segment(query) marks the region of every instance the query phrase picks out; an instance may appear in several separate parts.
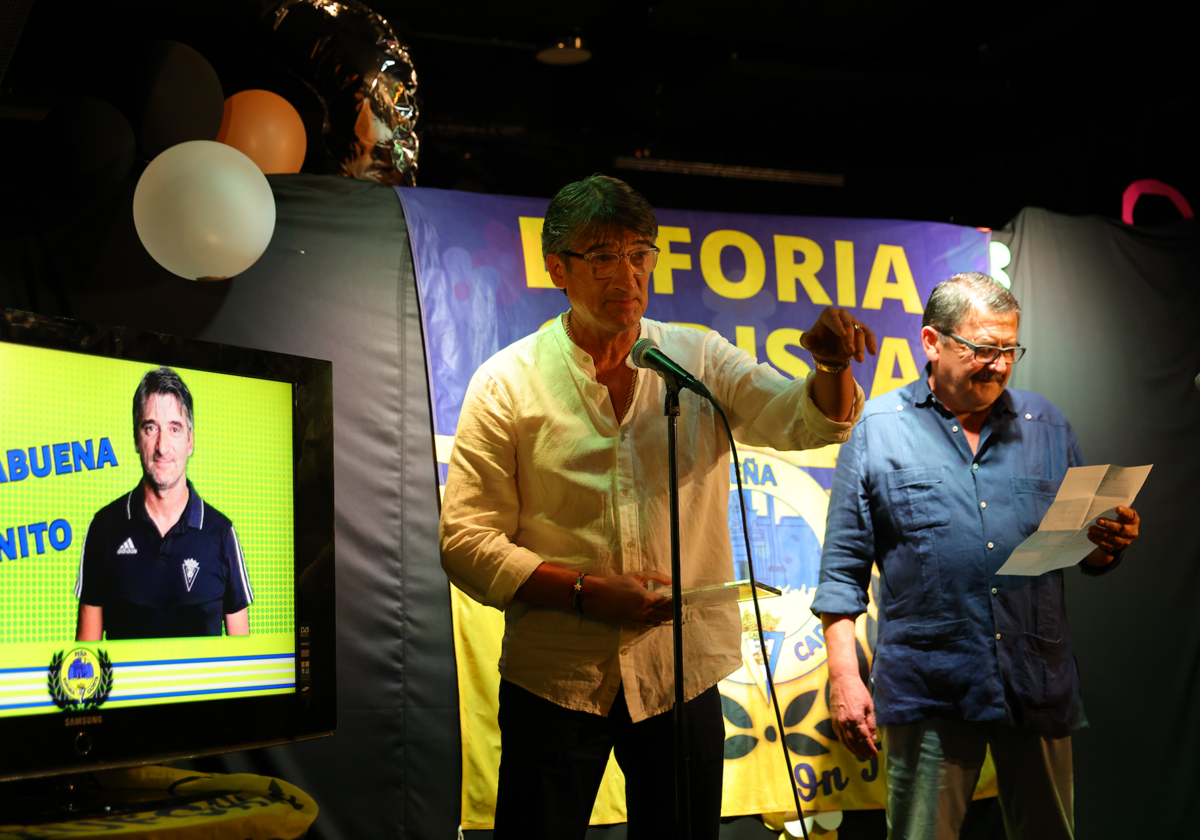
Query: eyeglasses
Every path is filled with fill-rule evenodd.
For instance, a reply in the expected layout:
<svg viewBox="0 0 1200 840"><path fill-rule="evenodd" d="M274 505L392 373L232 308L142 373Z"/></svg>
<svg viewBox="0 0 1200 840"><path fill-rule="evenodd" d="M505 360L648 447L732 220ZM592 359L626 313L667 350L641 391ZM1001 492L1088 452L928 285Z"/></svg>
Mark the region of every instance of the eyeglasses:
<svg viewBox="0 0 1200 840"><path fill-rule="evenodd" d="M656 264L659 250L656 246L632 251L622 254L607 252L591 252L587 254L582 254L570 251L562 251L558 253L586 260L589 264L592 276L597 279L606 279L615 273L622 259L628 259L630 265L634 275L641 276L653 271Z"/></svg>
<svg viewBox="0 0 1200 840"><path fill-rule="evenodd" d="M952 333L942 333L954 339L973 350L975 360L985 364L993 363L1002 354L1007 364L1012 365L1021 360L1027 348L1017 345L1010 347L1001 347L986 345L978 345Z"/></svg>

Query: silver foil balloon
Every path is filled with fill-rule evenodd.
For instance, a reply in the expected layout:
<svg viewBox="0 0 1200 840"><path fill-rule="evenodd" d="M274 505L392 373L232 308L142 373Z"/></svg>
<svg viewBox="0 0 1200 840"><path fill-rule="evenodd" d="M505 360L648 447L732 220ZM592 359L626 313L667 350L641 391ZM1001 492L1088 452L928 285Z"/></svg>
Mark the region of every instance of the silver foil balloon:
<svg viewBox="0 0 1200 840"><path fill-rule="evenodd" d="M407 50L387 21L358 0L268 0L261 5L263 17L290 58L299 77L320 97L326 113L321 137L332 169L336 174L388 185L416 185L418 139L415 129L418 116L416 99L417 75Z"/></svg>

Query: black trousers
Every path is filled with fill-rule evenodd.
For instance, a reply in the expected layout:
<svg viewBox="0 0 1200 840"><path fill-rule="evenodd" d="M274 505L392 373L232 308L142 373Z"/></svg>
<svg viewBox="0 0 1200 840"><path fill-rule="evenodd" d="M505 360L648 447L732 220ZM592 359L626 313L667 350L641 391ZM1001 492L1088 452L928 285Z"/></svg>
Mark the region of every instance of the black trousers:
<svg viewBox="0 0 1200 840"><path fill-rule="evenodd" d="M563 840L584 837L611 749L625 776L629 840L659 840L676 836L673 711L669 711L634 724L620 690L608 717L563 708L502 679L499 694L499 719L502 747L494 838L498 840ZM719 834L722 791L724 725L718 688L714 686L687 703L690 753L690 792L692 835L695 840L716 840Z"/></svg>

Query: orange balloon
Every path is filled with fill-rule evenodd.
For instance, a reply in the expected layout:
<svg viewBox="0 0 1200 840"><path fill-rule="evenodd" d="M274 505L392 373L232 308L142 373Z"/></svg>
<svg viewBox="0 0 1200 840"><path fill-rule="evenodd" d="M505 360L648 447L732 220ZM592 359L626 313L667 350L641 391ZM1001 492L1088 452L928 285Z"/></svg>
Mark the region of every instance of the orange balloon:
<svg viewBox="0 0 1200 840"><path fill-rule="evenodd" d="M283 174L298 173L302 167L306 151L306 135L303 123L296 109L283 97L265 90L245 90L225 99L223 120L216 140L237 149L247 156L266 174Z"/></svg>

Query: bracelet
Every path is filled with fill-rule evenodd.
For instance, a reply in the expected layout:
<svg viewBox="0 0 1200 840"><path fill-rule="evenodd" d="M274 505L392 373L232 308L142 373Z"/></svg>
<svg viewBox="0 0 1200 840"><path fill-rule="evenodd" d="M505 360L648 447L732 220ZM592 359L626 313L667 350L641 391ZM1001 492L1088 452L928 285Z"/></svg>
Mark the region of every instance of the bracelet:
<svg viewBox="0 0 1200 840"><path fill-rule="evenodd" d="M583 581L587 573L580 573L577 579L573 586L572 599L572 611L584 615L582 600L584 594L583 585Z"/></svg>
<svg viewBox="0 0 1200 840"><path fill-rule="evenodd" d="M814 356L813 361L815 366L818 371L834 374L840 373L844 371L851 365L848 359L841 362L830 362L819 359Z"/></svg>

